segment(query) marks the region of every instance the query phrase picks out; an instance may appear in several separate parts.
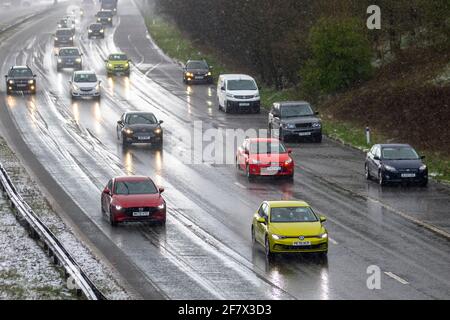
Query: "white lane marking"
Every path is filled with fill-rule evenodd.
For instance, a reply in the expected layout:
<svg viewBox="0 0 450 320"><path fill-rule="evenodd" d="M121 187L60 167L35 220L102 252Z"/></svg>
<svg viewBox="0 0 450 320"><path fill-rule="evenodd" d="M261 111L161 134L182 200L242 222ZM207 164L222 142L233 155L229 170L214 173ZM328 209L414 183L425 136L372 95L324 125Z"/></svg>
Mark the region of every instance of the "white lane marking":
<svg viewBox="0 0 450 320"><path fill-rule="evenodd" d="M242 189L246 189L248 188L240 183L236 182L234 184Z"/></svg>
<svg viewBox="0 0 450 320"><path fill-rule="evenodd" d="M410 283L400 277L391 272L384 272L386 275L394 279L404 285L406 285Z"/></svg>
<svg viewBox="0 0 450 320"><path fill-rule="evenodd" d="M335 245L338 245L338 242L331 238L329 238L329 242L330 242Z"/></svg>
<svg viewBox="0 0 450 320"><path fill-rule="evenodd" d="M161 63L159 63L153 66L149 69L146 71L145 76L148 77L149 73L150 73L158 67Z"/></svg>

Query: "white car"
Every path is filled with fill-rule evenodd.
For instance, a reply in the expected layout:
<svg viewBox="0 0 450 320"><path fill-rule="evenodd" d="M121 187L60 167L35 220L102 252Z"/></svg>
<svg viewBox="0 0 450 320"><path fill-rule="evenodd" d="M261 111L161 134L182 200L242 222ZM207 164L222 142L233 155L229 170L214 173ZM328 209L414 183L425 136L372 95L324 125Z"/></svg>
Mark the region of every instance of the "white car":
<svg viewBox="0 0 450 320"><path fill-rule="evenodd" d="M234 112L247 112L260 113L260 93L256 81L251 77L247 75L235 74L220 75L218 82L217 93L219 108L227 113Z"/></svg>
<svg viewBox="0 0 450 320"><path fill-rule="evenodd" d="M69 81L70 87L70 91L72 99L81 98L85 98L90 97L95 98L99 100L101 95L101 81L99 81L94 71L77 71L73 73L72 79Z"/></svg>

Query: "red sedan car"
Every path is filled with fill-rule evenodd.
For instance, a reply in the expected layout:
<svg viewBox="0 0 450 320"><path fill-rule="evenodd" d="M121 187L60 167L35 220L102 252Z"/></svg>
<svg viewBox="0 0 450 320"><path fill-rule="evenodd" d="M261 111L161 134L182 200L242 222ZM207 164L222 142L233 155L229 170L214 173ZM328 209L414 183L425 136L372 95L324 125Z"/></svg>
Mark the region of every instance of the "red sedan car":
<svg viewBox="0 0 450 320"><path fill-rule="evenodd" d="M244 171L249 179L251 179L256 176L267 176L286 177L292 179L294 175L294 161L290 155L292 151L284 146L284 144L277 139L268 139L259 138L255 139L248 139L244 140L243 145L237 150L236 163L238 170Z"/></svg>
<svg viewBox="0 0 450 320"><path fill-rule="evenodd" d="M166 221L166 203L161 194L164 192L164 188L158 188L150 177L131 176L129 177L117 177L110 180L104 190L101 197L101 204L102 212L108 216L112 226L116 226L122 222L156 222L163 226Z"/></svg>

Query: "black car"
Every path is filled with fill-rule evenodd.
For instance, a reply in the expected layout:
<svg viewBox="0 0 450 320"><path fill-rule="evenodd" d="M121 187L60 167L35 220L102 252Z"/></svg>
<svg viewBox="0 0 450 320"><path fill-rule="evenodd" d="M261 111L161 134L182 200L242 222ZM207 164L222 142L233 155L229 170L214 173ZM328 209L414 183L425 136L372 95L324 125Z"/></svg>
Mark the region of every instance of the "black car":
<svg viewBox="0 0 450 320"><path fill-rule="evenodd" d="M96 14L97 22L103 25L104 26L113 26L113 12L110 10L103 10L101 11L100 11Z"/></svg>
<svg viewBox="0 0 450 320"><path fill-rule="evenodd" d="M57 25L58 29L70 29L73 36L75 33L75 26L74 22L67 18L63 18L63 19L58 20Z"/></svg>
<svg viewBox="0 0 450 320"><path fill-rule="evenodd" d="M414 149L410 145L404 144L379 144L373 146L371 150L368 152L365 164L365 175L368 180L376 178L380 185L384 185L391 182L408 182L417 183L425 187L428 183L428 168L423 162L424 157L420 157Z"/></svg>
<svg viewBox="0 0 450 320"><path fill-rule="evenodd" d="M123 114L117 125L117 136L119 140L122 140L123 145L127 146L134 143L151 143L161 150L163 143L163 130L161 126L163 122L157 120L154 114L146 112L128 112Z"/></svg>
<svg viewBox="0 0 450 320"><path fill-rule="evenodd" d="M311 139L315 142L322 143L322 124L320 118L317 117L318 113L313 111L313 109L308 102L300 101L296 102L280 102L274 103L269 114L268 125L269 130L272 136L278 137L281 140L307 138Z"/></svg>
<svg viewBox="0 0 450 320"><path fill-rule="evenodd" d="M103 25L100 23L92 23L88 28L88 39L95 38L100 38L104 39L105 35L105 31Z"/></svg>
<svg viewBox="0 0 450 320"><path fill-rule="evenodd" d="M36 94L36 75L34 75L31 69L27 66L13 66L9 71L7 75L5 75L6 85L6 91L8 95L12 94L14 92L28 92L32 94Z"/></svg>
<svg viewBox="0 0 450 320"><path fill-rule="evenodd" d="M65 47L60 49L58 53L54 54L57 58L57 71L59 72L61 69L66 68L71 68L75 70L82 70L82 55L83 55L78 48L74 47Z"/></svg>
<svg viewBox="0 0 450 320"><path fill-rule="evenodd" d="M54 45L55 47L68 46L73 46L74 44L74 36L72 30L67 28L62 28L64 29L58 29L55 34L54 37Z"/></svg>
<svg viewBox="0 0 450 320"><path fill-rule="evenodd" d="M188 84L192 82L195 82L199 81L204 82L211 84L213 83L212 68L208 65L206 61L200 60L189 60L183 69L183 82Z"/></svg>

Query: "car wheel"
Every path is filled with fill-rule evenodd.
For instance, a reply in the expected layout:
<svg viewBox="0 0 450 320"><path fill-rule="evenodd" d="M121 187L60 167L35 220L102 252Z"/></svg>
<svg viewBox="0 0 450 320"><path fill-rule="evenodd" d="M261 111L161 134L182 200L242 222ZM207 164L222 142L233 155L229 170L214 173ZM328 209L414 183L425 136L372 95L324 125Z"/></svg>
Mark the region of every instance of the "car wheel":
<svg viewBox="0 0 450 320"><path fill-rule="evenodd" d="M318 143L322 143L323 137L324 136L320 135L314 138L314 142Z"/></svg>
<svg viewBox="0 0 450 320"><path fill-rule="evenodd" d="M326 252L322 252L318 253L318 255L319 259L323 262L326 262L328 258L328 251L324 251Z"/></svg>
<svg viewBox="0 0 450 320"><path fill-rule="evenodd" d="M119 127L116 127L116 130L117 140L120 140L120 131Z"/></svg>
<svg viewBox="0 0 450 320"><path fill-rule="evenodd" d="M256 244L256 237L254 228L253 225L251 229L252 245L255 246Z"/></svg>
<svg viewBox="0 0 450 320"><path fill-rule="evenodd" d="M428 186L428 180L425 180L420 183L420 187L423 187L424 188Z"/></svg>
<svg viewBox="0 0 450 320"><path fill-rule="evenodd" d="M117 227L118 225L118 224L114 219L114 218L112 214L110 209L109 217L111 226L113 227Z"/></svg>
<svg viewBox="0 0 450 320"><path fill-rule="evenodd" d="M248 164L246 167L246 175L249 182L252 182L254 180L254 176L250 173L250 169Z"/></svg>
<svg viewBox="0 0 450 320"><path fill-rule="evenodd" d="M378 176L378 182L380 186L384 186L386 183L381 170L380 169Z"/></svg>
<svg viewBox="0 0 450 320"><path fill-rule="evenodd" d="M365 166L365 176L367 180L371 180L371 177L369 169L367 163Z"/></svg>
<svg viewBox="0 0 450 320"><path fill-rule="evenodd" d="M269 240L267 236L266 235L265 244L265 254L267 259L270 260L273 258L273 254L271 250Z"/></svg>
<svg viewBox="0 0 450 320"><path fill-rule="evenodd" d="M131 144L126 140L126 138L122 136L122 143L123 147L127 147Z"/></svg>

